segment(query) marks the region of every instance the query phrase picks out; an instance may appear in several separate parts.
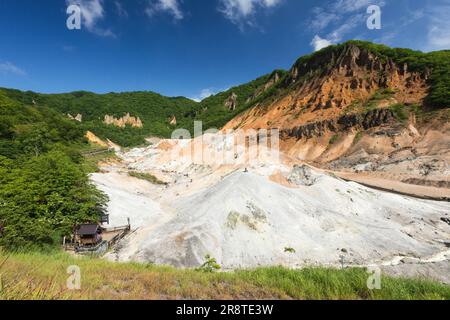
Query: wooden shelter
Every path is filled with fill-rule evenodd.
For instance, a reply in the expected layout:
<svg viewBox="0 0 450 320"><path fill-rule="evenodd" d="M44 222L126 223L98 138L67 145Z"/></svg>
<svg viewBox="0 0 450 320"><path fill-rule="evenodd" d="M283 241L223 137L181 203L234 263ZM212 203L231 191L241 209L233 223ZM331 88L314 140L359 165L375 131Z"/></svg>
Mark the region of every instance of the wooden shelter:
<svg viewBox="0 0 450 320"><path fill-rule="evenodd" d="M75 232L75 242L82 246L94 246L102 242L102 228L97 224L82 224L78 226L77 225Z"/></svg>
<svg viewBox="0 0 450 320"><path fill-rule="evenodd" d="M102 216L101 214L100 221L103 224L109 224L110 220L109 218L109 214L103 214Z"/></svg>

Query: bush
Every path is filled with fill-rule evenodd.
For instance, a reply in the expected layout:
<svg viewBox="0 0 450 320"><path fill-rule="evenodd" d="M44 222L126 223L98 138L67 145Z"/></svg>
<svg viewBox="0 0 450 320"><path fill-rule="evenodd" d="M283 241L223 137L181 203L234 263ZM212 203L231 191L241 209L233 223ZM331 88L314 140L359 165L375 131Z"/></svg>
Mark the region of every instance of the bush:
<svg viewBox="0 0 450 320"><path fill-rule="evenodd" d="M209 254L205 256L205 260L204 264L200 267L196 269L198 271L210 273L221 269L220 265L217 262L215 258L212 258Z"/></svg>

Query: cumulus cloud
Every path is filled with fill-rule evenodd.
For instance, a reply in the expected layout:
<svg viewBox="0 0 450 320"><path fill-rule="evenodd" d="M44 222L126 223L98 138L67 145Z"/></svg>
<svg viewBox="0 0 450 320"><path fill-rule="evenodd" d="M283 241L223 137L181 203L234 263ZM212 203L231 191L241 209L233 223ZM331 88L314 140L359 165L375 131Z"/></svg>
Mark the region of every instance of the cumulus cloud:
<svg viewBox="0 0 450 320"><path fill-rule="evenodd" d="M181 9L180 10L180 5L178 0L149 0L148 3L147 7L145 11L148 16L151 17L155 15L156 13L160 12L164 12L168 13L173 16L174 19L179 20L183 19L184 15Z"/></svg>
<svg viewBox="0 0 450 320"><path fill-rule="evenodd" d="M106 37L115 37L115 35L112 31L108 29L104 29L98 26L99 21L101 21L105 16L104 5L103 0L66 0L66 5L77 5L81 8L82 23L82 27L95 34Z"/></svg>
<svg viewBox="0 0 450 320"><path fill-rule="evenodd" d="M317 51L329 46L333 44L331 41L324 39L317 35L316 35L311 42L311 44L313 47L315 51Z"/></svg>
<svg viewBox="0 0 450 320"><path fill-rule="evenodd" d="M252 18L258 8L266 9L274 7L278 5L283 0L220 0L219 11L223 13L225 17L240 27L242 27L245 25L253 25L253 21Z"/></svg>
<svg viewBox="0 0 450 320"><path fill-rule="evenodd" d="M12 74L20 76L25 76L26 74L26 72L22 69L18 67L12 63L7 61L8 62L4 62L0 63L0 73L5 74Z"/></svg>

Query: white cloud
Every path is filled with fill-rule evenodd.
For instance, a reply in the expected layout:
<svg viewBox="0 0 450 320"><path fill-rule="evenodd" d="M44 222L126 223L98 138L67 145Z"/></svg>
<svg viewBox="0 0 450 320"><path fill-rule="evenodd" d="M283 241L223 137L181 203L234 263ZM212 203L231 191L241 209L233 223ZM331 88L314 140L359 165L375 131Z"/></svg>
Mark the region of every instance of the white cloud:
<svg viewBox="0 0 450 320"><path fill-rule="evenodd" d="M180 7L178 0L149 0L148 5L145 11L148 16L151 17L155 15L156 13L161 12L166 12L172 15L176 20L180 20L184 18L184 15Z"/></svg>
<svg viewBox="0 0 450 320"><path fill-rule="evenodd" d="M407 10L402 13L402 17L399 19L397 19L393 22L383 24L383 32L381 36L377 38L373 39L374 42L392 46L395 46L398 39L411 25L418 23L419 20L423 20L425 16L425 8L420 8L415 10ZM415 39L415 40L417 44L417 39Z"/></svg>
<svg viewBox="0 0 450 320"><path fill-rule="evenodd" d="M308 22L309 26L309 28L313 30L318 31L324 30L327 26L336 21L339 20L339 15L333 12L328 12L323 9L324 8L317 7L312 10L312 14L314 17L314 19Z"/></svg>
<svg viewBox="0 0 450 320"><path fill-rule="evenodd" d="M113 3L115 3L116 10L118 15L122 18L128 18L129 15L126 9L125 9L120 1L117 0Z"/></svg>
<svg viewBox="0 0 450 320"><path fill-rule="evenodd" d="M199 94L198 94L193 97L190 98L193 100L199 102L211 96L216 94L216 91L211 88L205 88L207 89L202 89Z"/></svg>
<svg viewBox="0 0 450 320"><path fill-rule="evenodd" d="M220 0L219 11L223 13L225 17L241 28L245 25L253 25L252 18L258 8L268 9L276 6L283 0Z"/></svg>
<svg viewBox="0 0 450 320"><path fill-rule="evenodd" d="M316 7L312 10L312 19L308 23L309 29L317 35L312 40L311 44L315 50L318 50L329 45L337 43L343 40L344 37L358 27L366 28L366 24L365 22L367 15L366 9L371 5L377 5L382 7L386 4L384 0L340 0L336 1L328 1L324 6ZM326 35L323 39L316 34L318 33L325 33Z"/></svg>
<svg viewBox="0 0 450 320"><path fill-rule="evenodd" d="M12 74L20 76L25 76L26 74L26 72L22 69L10 62L2 62L4 63L0 63L0 73L5 74Z"/></svg>
<svg viewBox="0 0 450 320"><path fill-rule="evenodd" d="M86 28L90 32L91 32L100 36L109 37L115 37L115 35L112 31L108 29L104 29L98 26L100 20L104 19L105 15L103 4L103 0L66 0L66 5L72 5L74 4L79 6L81 10L82 22L82 28Z"/></svg>
<svg viewBox="0 0 450 320"><path fill-rule="evenodd" d="M441 5L437 5L430 8L428 15L430 17L430 21L428 27L427 41L428 43L426 49L427 51L447 49L450 49L450 20L448 14L450 11L450 1L448 1Z"/></svg>
<svg viewBox="0 0 450 320"><path fill-rule="evenodd" d="M317 51L329 46L333 44L333 43L328 40L324 39L317 35L316 35L311 42L311 44L313 47L315 51Z"/></svg>
<svg viewBox="0 0 450 320"><path fill-rule="evenodd" d="M365 21L366 19L364 14L355 14L346 19L345 23L343 23L331 32L328 34L327 38L329 38L331 42L336 43L342 41L343 37L359 26L363 25L365 29L366 25Z"/></svg>
<svg viewBox="0 0 450 320"><path fill-rule="evenodd" d="M376 4L382 6L384 6L385 2L384 1L364 0L337 0L339 1L334 1L334 3L332 6L332 10L337 10L342 13L352 13L358 11L364 10L371 5L375 5Z"/></svg>

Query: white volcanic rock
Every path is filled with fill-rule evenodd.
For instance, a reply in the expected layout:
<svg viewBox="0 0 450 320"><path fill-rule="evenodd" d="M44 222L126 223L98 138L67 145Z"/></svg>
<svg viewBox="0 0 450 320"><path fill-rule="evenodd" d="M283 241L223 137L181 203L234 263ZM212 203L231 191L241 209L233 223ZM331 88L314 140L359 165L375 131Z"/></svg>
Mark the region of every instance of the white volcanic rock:
<svg viewBox="0 0 450 320"><path fill-rule="evenodd" d="M126 238L109 258L114 260L148 262L173 265L179 267L196 267L202 264L207 253L215 257L224 269L243 268L272 265L286 265L297 267L308 265L339 265L341 260L350 265L388 264L397 257L426 258L447 250L444 244L438 241L450 238L450 226L440 220L450 212L450 204L445 202L427 201L369 189L358 184L344 181L308 167L289 164L261 164L249 166L216 166L208 164L195 164L184 158L175 159L167 156L170 147L163 148L159 145L153 148L135 149L123 155L125 166L154 174L165 178L170 184L167 188L152 185L144 181L128 177L126 173L118 173L119 168L93 177L94 182L111 197L109 211L113 222L118 224L130 217L133 225L139 227L132 235ZM178 141L174 142L188 148L190 143ZM285 248L295 248L295 253L285 253ZM277 172L283 177L277 180L272 177Z"/></svg>

